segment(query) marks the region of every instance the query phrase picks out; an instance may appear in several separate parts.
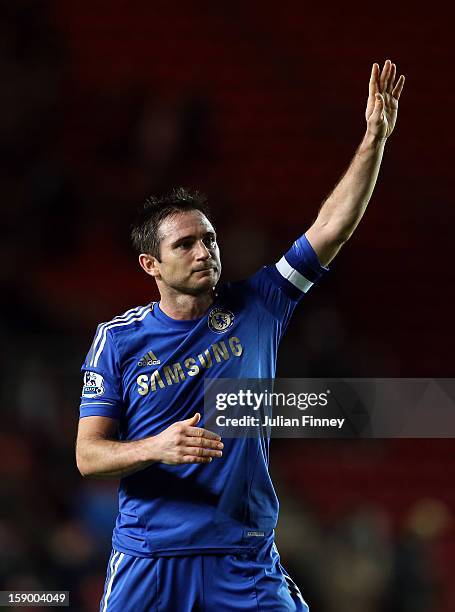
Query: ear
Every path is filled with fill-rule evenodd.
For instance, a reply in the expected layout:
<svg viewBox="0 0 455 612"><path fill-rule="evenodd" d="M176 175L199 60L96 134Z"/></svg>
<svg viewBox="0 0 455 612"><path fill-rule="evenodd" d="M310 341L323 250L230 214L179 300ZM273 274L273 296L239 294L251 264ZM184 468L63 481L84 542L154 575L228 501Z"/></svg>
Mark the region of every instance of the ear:
<svg viewBox="0 0 455 612"><path fill-rule="evenodd" d="M159 262L153 255L143 253L139 255L139 263L141 267L147 274L156 278L160 276L159 267Z"/></svg>

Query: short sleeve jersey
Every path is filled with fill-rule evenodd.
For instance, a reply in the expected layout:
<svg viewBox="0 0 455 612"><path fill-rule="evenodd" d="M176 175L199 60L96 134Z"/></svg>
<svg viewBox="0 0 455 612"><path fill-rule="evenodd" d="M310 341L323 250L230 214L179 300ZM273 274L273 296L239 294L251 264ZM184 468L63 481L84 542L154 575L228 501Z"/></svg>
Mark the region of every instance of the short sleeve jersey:
<svg viewBox="0 0 455 612"><path fill-rule="evenodd" d="M325 272L306 237L302 235L276 265L264 267L247 280L222 285L215 301L205 315L195 320L175 320L166 315L157 302L134 308L98 327L91 347L83 365L84 378L79 417L104 416L118 420L118 436L121 441L131 441L158 434L173 423L189 418L199 411L203 417L198 426L204 426L204 378L274 378L278 345L296 306L308 290ZM223 552L247 549L255 545L258 537L269 537L276 525L278 514L278 503L269 474L269 439L259 438L224 439L223 457L208 464L167 465L159 462L121 479L119 489L119 512L113 534L113 548L129 554L143 557L204 552Z"/></svg>

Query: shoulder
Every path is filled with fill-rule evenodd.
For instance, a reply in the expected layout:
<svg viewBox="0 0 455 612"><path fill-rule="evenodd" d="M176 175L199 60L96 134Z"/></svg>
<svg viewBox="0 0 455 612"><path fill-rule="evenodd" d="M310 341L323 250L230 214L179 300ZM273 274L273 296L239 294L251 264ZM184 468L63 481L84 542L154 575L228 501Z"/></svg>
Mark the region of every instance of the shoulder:
<svg viewBox="0 0 455 612"><path fill-rule="evenodd" d="M264 297L274 285L273 273L271 273L270 266L264 266L251 276L244 279L225 283L217 292L223 304L234 311L247 307L251 309L258 307L262 309L264 305Z"/></svg>
<svg viewBox="0 0 455 612"><path fill-rule="evenodd" d="M242 305L245 301L249 301L251 299L252 285L252 277L235 281L228 281L217 287L217 293L223 302L232 306L233 307Z"/></svg>
<svg viewBox="0 0 455 612"><path fill-rule="evenodd" d="M153 311L156 302L151 302L142 306L135 306L126 311L121 314L117 315L108 321L104 321L98 325L98 329L110 327L108 328L122 327L139 321L143 321L148 314Z"/></svg>
<svg viewBox="0 0 455 612"><path fill-rule="evenodd" d="M154 309L156 302L152 302L145 305L133 307L123 313L112 318L111 320L100 323L97 329L97 335L107 334L109 332L115 335L119 331L127 329L131 327L136 327L141 326L146 318Z"/></svg>
<svg viewBox="0 0 455 612"><path fill-rule="evenodd" d="M272 284L277 281L274 276L275 268L274 264L262 267L250 276L244 279L225 283L219 292L233 296L241 297L242 295L246 295L249 297L257 291L258 286L265 284Z"/></svg>
<svg viewBox="0 0 455 612"><path fill-rule="evenodd" d="M156 302L151 302L142 306L136 306L115 317L109 321L105 321L98 325L98 330L103 329L109 329L112 333L116 333L116 330L120 330L133 325L137 326L142 324L144 320L154 309Z"/></svg>
<svg viewBox="0 0 455 612"><path fill-rule="evenodd" d="M129 333L133 331L137 331L138 327L142 326L146 318L153 310L155 303L153 302L146 305L132 308L108 321L100 323L97 328L95 335L89 354L89 366L96 367L102 356L112 352L116 353L116 347L115 336L119 334Z"/></svg>

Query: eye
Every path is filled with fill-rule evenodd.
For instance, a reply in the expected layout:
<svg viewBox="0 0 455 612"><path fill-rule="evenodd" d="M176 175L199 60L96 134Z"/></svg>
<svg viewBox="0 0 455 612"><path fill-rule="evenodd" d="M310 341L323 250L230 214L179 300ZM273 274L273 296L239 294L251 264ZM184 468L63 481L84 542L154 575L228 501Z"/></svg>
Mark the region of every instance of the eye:
<svg viewBox="0 0 455 612"><path fill-rule="evenodd" d="M204 243L206 244L206 246L214 247L216 244L216 237L211 235L212 236L208 236L204 239Z"/></svg>
<svg viewBox="0 0 455 612"><path fill-rule="evenodd" d="M191 242L187 241L178 245L177 248L180 249L186 250L192 247Z"/></svg>

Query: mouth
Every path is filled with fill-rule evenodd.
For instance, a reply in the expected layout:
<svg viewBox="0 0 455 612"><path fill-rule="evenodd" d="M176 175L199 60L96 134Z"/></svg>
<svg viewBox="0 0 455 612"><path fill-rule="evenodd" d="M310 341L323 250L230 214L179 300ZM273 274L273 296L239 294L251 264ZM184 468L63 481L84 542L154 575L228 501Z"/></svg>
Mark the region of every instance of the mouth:
<svg viewBox="0 0 455 612"><path fill-rule="evenodd" d="M215 270L216 269L212 266L213 267L198 269L193 271L193 273L205 273L214 272Z"/></svg>

